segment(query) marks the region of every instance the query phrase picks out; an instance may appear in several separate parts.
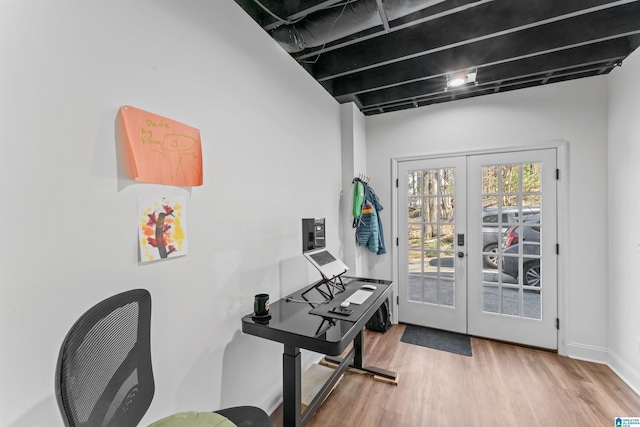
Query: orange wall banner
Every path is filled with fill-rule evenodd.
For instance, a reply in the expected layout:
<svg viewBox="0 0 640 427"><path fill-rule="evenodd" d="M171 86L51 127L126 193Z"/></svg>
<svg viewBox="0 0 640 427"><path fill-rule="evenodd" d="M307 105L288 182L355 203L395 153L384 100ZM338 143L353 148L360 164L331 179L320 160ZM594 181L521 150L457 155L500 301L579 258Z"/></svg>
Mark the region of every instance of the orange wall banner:
<svg viewBox="0 0 640 427"><path fill-rule="evenodd" d="M200 130L173 120L126 105L120 108L120 116L122 117L125 136L125 144L128 148L129 153L132 178L137 181L151 183L181 186L199 186L203 184L201 140L200 139Z"/></svg>

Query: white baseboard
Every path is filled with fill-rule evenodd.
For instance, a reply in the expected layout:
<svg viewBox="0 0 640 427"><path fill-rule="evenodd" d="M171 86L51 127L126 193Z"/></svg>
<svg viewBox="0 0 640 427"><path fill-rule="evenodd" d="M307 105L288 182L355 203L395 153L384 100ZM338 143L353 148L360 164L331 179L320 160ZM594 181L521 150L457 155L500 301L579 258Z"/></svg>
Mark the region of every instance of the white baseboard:
<svg viewBox="0 0 640 427"><path fill-rule="evenodd" d="M281 380L271 388L266 394L262 401L256 405L261 408L270 415L275 411L282 402L282 394L283 396Z"/></svg>
<svg viewBox="0 0 640 427"><path fill-rule="evenodd" d="M609 359L609 350L605 348L575 343L569 343L566 348L568 357L576 359L608 365Z"/></svg>
<svg viewBox="0 0 640 427"><path fill-rule="evenodd" d="M640 396L640 373L633 368L626 362L616 354L608 349L580 344L574 343L570 343L567 347L568 352L567 356L572 358L606 365L620 378L637 394Z"/></svg>
<svg viewBox="0 0 640 427"><path fill-rule="evenodd" d="M609 361L608 366L637 394L640 395L640 374L627 363L616 354L612 352L609 352Z"/></svg>

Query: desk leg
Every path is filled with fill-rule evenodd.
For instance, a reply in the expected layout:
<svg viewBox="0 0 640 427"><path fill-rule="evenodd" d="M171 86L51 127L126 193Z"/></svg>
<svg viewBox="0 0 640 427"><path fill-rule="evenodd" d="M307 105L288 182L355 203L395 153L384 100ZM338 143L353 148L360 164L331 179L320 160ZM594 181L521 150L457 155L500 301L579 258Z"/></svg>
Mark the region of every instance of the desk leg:
<svg viewBox="0 0 640 427"><path fill-rule="evenodd" d="M360 369L364 368L364 340L363 331L360 331L356 337L353 342L355 350L355 354L353 364L354 367Z"/></svg>
<svg viewBox="0 0 640 427"><path fill-rule="evenodd" d="M299 348L285 344L283 358L283 427L298 427L302 425L301 420L302 416L301 411L301 354Z"/></svg>
<svg viewBox="0 0 640 427"><path fill-rule="evenodd" d="M374 378L379 377L384 379L385 381L397 384L397 373L380 368L368 365L365 364L364 359L365 344L364 343L364 334L362 330L355 338L353 342L355 354L351 367L374 375ZM325 356L325 360L334 364L340 364L344 360L338 357Z"/></svg>

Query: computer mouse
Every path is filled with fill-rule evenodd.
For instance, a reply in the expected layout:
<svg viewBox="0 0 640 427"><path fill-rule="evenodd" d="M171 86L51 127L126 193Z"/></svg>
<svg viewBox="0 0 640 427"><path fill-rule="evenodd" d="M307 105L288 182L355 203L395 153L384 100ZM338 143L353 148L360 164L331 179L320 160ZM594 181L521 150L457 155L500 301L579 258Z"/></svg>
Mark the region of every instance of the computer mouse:
<svg viewBox="0 0 640 427"><path fill-rule="evenodd" d="M374 290L378 288L374 285L370 284L366 284L361 286L361 289L365 289Z"/></svg>
<svg viewBox="0 0 640 427"><path fill-rule="evenodd" d="M340 305L341 305L341 307L345 308L349 306L350 304L351 303L347 301L343 301Z"/></svg>

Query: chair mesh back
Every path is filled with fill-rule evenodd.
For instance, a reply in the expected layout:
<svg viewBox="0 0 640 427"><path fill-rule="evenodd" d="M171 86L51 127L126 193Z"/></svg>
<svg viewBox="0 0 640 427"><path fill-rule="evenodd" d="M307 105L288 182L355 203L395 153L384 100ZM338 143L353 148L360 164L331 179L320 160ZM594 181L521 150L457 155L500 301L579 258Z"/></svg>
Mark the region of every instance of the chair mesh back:
<svg viewBox="0 0 640 427"><path fill-rule="evenodd" d="M139 289L118 294L99 303L90 309L74 324L63 343L59 355L56 376L56 397L66 425L71 426L99 427L113 426L123 427L136 426L148 409L154 394L154 384L150 353L150 326L151 304L150 294L145 290Z"/></svg>

